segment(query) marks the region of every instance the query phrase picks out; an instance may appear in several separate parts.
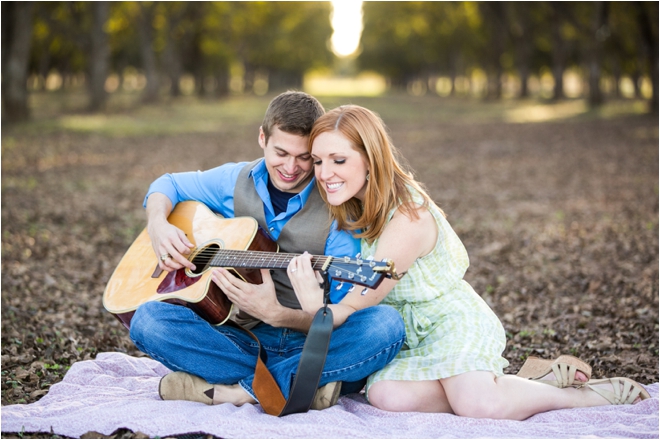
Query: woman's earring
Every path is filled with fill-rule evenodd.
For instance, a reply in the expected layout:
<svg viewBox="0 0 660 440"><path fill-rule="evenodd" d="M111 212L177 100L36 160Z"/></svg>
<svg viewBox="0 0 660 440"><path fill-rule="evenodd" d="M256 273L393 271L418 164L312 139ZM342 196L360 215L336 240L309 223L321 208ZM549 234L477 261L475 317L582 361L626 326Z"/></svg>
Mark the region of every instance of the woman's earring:
<svg viewBox="0 0 660 440"><path fill-rule="evenodd" d="M366 180L369 181L370 177L370 173L368 172L366 176Z"/></svg>

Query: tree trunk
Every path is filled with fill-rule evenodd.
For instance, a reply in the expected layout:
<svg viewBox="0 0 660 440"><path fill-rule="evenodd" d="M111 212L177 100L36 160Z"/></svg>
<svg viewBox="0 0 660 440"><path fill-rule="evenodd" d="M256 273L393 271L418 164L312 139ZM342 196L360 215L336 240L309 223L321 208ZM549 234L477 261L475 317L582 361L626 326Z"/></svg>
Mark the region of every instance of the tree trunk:
<svg viewBox="0 0 660 440"><path fill-rule="evenodd" d="M185 6L177 11L171 12L167 22L167 28L165 36L165 46L163 52L163 61L166 72L171 82L170 94L173 98L181 95L180 82L183 73L182 52L182 37L176 34L176 29L181 22L186 12L186 8L190 3L184 3Z"/></svg>
<svg viewBox="0 0 660 440"><path fill-rule="evenodd" d="M649 73L652 84L652 96L648 106L651 113L658 113L659 109L658 93L659 79L658 38L656 34L654 37L653 28L651 22L653 18L657 19L658 13L657 9L653 8L649 11L645 11L645 2L635 2L637 10L638 22L641 31L644 50L648 60L649 66Z"/></svg>
<svg viewBox="0 0 660 440"><path fill-rule="evenodd" d="M27 120L29 116L27 85L27 75L32 33L32 16L33 2L2 2L3 29L2 42L2 81L1 85L2 93L2 117L11 122Z"/></svg>
<svg viewBox="0 0 660 440"><path fill-rule="evenodd" d="M91 3L92 11L92 15L91 44L89 57L90 67L90 99L89 110L94 111L98 111L104 109L107 102L108 95L105 89L105 84L108 74L109 59L110 55L109 38L104 29L106 23L109 17L109 2L105 1L100 1Z"/></svg>
<svg viewBox="0 0 660 440"><path fill-rule="evenodd" d="M638 69L634 69L636 70L631 74L631 79L633 83L634 91L634 96L635 98L639 98L642 96L640 82L641 77L641 73Z"/></svg>
<svg viewBox="0 0 660 440"><path fill-rule="evenodd" d="M533 50L532 45L533 36L531 31L529 7L529 3L505 2L506 22L508 23L511 37L514 44L515 62L521 84L520 91L518 98L526 98L529 96L528 83L532 54Z"/></svg>
<svg viewBox="0 0 660 440"><path fill-rule="evenodd" d="M216 83L216 87L214 93L215 97L219 98L227 96L229 93L229 72L228 68L223 68L217 70L215 74Z"/></svg>
<svg viewBox="0 0 660 440"><path fill-rule="evenodd" d="M563 75L565 66L566 52L566 45L561 35L561 30L562 22L560 17L558 8L564 7L556 2L552 2L551 6L553 10L552 18L552 74L554 79L554 83L552 99L555 100L563 99L564 97Z"/></svg>
<svg viewBox="0 0 660 440"><path fill-rule="evenodd" d="M163 53L163 60L169 77L171 82L170 94L172 97L176 97L180 96L181 92L179 85L182 73L181 61L178 52L174 46L171 36L167 40Z"/></svg>
<svg viewBox="0 0 660 440"><path fill-rule="evenodd" d="M612 92L613 96L617 99L619 99L622 97L620 87L621 75L622 77L621 70L621 63L617 56L615 57L612 66L613 89Z"/></svg>
<svg viewBox="0 0 660 440"><path fill-rule="evenodd" d="M589 80L589 95L588 102L591 107L596 107L604 104L604 97L600 87L603 46L603 42L607 37L606 25L607 21L607 5L602 1L592 3L594 9L593 13L592 24L591 46L589 52L588 58Z"/></svg>
<svg viewBox="0 0 660 440"><path fill-rule="evenodd" d="M283 91L290 89L300 90L302 88L303 78L302 72L278 70L271 70L268 75L268 87L269 91Z"/></svg>
<svg viewBox="0 0 660 440"><path fill-rule="evenodd" d="M500 61L503 54L507 36L505 11L503 2L487 2L489 22L488 26L490 29L490 51L487 87L487 98L491 98L500 99L502 94L502 79L503 69Z"/></svg>
<svg viewBox="0 0 660 440"><path fill-rule="evenodd" d="M453 61L454 56L452 59L451 64L449 69L450 85L450 89L449 96L454 97L456 94L456 88L455 84L457 75L457 70L455 61Z"/></svg>
<svg viewBox="0 0 660 440"><path fill-rule="evenodd" d="M152 103L158 101L159 83L158 70L157 68L156 55L153 49L153 5L145 6L145 3L139 3L140 7L140 11L138 29L139 40L141 57L146 78L146 86L142 98L143 102L148 103Z"/></svg>

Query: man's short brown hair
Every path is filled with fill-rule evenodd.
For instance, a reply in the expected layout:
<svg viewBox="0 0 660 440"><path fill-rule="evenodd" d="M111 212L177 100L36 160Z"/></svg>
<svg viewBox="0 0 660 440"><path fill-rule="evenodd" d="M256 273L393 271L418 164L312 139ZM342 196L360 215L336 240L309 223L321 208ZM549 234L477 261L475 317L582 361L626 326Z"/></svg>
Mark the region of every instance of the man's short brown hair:
<svg viewBox="0 0 660 440"><path fill-rule="evenodd" d="M325 113L325 109L317 99L307 93L295 91L287 91L274 98L270 103L267 109L262 125L266 144L275 127L287 133L302 136L309 136L313 125L316 120Z"/></svg>

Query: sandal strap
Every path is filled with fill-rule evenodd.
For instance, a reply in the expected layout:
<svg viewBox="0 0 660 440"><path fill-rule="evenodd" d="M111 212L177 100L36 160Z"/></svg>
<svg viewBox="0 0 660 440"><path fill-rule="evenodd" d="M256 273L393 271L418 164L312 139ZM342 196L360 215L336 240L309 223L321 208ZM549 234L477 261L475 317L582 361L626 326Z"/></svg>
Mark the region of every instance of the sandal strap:
<svg viewBox="0 0 660 440"><path fill-rule="evenodd" d="M575 365L571 365L564 363L558 363L553 365L552 366L552 370L555 376L557 383L557 387L562 388L573 386L575 382L575 376L577 372L577 368Z"/></svg>
<svg viewBox="0 0 660 440"><path fill-rule="evenodd" d="M642 392L642 389L636 383L631 380L623 378L612 378L610 379L603 379L592 381L586 384L589 388L597 393L614 405L632 404ZM613 390L609 390L601 387L593 386L597 384L606 383L608 382L613 386Z"/></svg>

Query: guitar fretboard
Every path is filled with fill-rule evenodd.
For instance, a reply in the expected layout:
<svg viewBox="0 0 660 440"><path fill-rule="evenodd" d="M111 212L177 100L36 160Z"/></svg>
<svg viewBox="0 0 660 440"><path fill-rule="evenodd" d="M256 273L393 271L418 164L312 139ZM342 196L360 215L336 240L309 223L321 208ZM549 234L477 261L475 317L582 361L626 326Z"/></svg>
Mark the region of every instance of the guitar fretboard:
<svg viewBox="0 0 660 440"><path fill-rule="evenodd" d="M216 251L213 256L209 255L209 266L218 267L248 268L255 269L261 268L266 269L286 269L292 258L301 254L288 254L267 252L251 251L242 251L221 249ZM328 260L333 258L328 256L312 256L311 261L314 270L321 270Z"/></svg>

